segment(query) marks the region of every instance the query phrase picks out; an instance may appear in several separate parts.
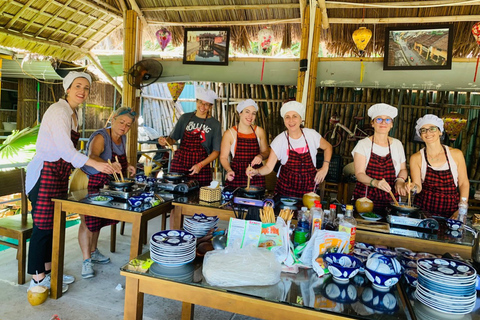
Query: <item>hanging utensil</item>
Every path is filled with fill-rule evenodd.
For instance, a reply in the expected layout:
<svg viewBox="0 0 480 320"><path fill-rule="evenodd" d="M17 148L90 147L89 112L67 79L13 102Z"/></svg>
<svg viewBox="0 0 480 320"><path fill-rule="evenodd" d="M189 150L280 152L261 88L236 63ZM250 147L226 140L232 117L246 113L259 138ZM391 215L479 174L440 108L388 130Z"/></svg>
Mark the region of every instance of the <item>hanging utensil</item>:
<svg viewBox="0 0 480 320"><path fill-rule="evenodd" d="M124 182L123 173L120 171L121 182ZM118 157L119 156L115 156L116 161L119 163L120 163Z"/></svg>

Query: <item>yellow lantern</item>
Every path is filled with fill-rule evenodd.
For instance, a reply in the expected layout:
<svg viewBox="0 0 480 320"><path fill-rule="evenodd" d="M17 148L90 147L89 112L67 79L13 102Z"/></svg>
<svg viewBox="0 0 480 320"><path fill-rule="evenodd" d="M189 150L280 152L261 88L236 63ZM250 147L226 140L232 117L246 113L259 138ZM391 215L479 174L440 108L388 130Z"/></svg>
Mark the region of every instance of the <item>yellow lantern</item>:
<svg viewBox="0 0 480 320"><path fill-rule="evenodd" d="M364 50L368 44L372 36L372 31L364 27L360 27L360 28L354 31L352 35L353 40L359 50L360 56L363 56L365 52L364 51Z"/></svg>

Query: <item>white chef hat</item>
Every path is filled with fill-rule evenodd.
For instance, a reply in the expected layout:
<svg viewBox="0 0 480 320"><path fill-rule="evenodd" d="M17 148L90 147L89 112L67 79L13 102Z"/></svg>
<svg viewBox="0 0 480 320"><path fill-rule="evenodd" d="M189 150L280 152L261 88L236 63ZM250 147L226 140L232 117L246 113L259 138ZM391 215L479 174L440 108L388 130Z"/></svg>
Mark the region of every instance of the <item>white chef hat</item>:
<svg viewBox="0 0 480 320"><path fill-rule="evenodd" d="M420 118L416 121L416 125L415 128L416 132L420 137L420 130L423 126L427 124L431 124L437 126L443 134L444 130L444 124L443 120L435 115L431 114L426 114L426 115Z"/></svg>
<svg viewBox="0 0 480 320"><path fill-rule="evenodd" d="M92 81L91 77L89 74L82 72L70 71L67 75L63 80L63 86L65 91L69 88L74 80L81 77L86 78L89 82L91 86Z"/></svg>
<svg viewBox="0 0 480 320"><path fill-rule="evenodd" d="M213 91L209 89L203 89L205 88L198 86L200 87L196 87L196 99L202 100L209 103L214 104L216 99L218 98L217 94Z"/></svg>
<svg viewBox="0 0 480 320"><path fill-rule="evenodd" d="M255 102L255 101L251 99L247 99L245 100L244 100L239 103L238 104L236 109L238 113L240 113L246 108L250 106L253 106L257 112L258 110L258 106Z"/></svg>
<svg viewBox="0 0 480 320"><path fill-rule="evenodd" d="M368 116L372 119L373 119L379 116L388 116L393 119L398 115L398 111L397 108L385 103L379 103L371 106L368 110Z"/></svg>
<svg viewBox="0 0 480 320"><path fill-rule="evenodd" d="M298 113L303 121L305 118L305 107L302 103L295 101L290 101L288 102L283 104L283 105L280 110L281 117L284 118L285 114L290 111L294 111Z"/></svg>

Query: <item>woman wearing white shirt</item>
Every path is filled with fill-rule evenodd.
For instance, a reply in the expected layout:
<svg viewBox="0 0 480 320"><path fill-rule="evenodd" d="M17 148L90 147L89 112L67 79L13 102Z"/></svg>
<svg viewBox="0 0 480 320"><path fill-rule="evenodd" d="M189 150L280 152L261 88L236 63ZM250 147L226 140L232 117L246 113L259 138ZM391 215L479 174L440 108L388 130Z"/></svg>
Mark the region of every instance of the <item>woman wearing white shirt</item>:
<svg viewBox="0 0 480 320"><path fill-rule="evenodd" d="M115 171L109 164L93 160L77 151L75 147L79 139L78 126L78 120L76 112L77 107L85 101L89 93L92 78L88 74L79 72L71 72L63 79L63 86L66 91L66 98L60 100L49 107L43 116L37 139L35 156L27 167L26 182L26 191L32 204L33 231L30 240L28 262L28 273L33 275L29 289L39 284L50 288L50 278L52 247L54 204L50 199L54 198L65 197L67 193L69 176L73 167L79 168L87 164L102 172L110 174ZM74 281L73 276L64 276L64 283L68 284ZM67 290L69 286L64 286L63 291Z"/></svg>
<svg viewBox="0 0 480 320"><path fill-rule="evenodd" d="M374 202L374 210L382 214L392 200L389 194L394 187L400 195L406 195L405 186L405 181L407 178L406 159L402 143L398 140L388 136L389 133L393 126L393 119L397 116L398 112L396 108L388 104L380 103L371 106L368 111L368 115L372 120L372 125L374 129L374 135L366 138L358 142L352 152L354 159L355 175L357 179L356 187L353 194L354 201L359 198L366 197Z"/></svg>
<svg viewBox="0 0 480 320"><path fill-rule="evenodd" d="M305 116L305 108L301 103L294 101L290 101L283 105L280 112L287 130L279 134L271 143L271 152L265 165L258 169L251 168L247 169L247 175L254 176L258 174L263 176L268 174L273 170L278 159L281 163L276 186L275 193L281 196L299 197L300 198L306 193L312 192L315 186L323 181L328 172L333 147L314 130L300 127ZM324 151L324 161L323 165L320 169L316 170L316 156L318 147Z"/></svg>

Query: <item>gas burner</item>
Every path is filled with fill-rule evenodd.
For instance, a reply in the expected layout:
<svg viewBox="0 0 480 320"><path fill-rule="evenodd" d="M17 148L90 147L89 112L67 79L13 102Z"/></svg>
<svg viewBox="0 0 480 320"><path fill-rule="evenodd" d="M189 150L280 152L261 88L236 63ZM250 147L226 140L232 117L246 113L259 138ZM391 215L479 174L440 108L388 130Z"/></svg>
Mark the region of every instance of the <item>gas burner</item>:
<svg viewBox="0 0 480 320"><path fill-rule="evenodd" d="M139 195L144 191L144 187L136 184L133 185L128 187L113 187L106 185L105 184L104 188L99 190L100 195L106 195L114 197L114 198L127 199L130 197Z"/></svg>
<svg viewBox="0 0 480 320"><path fill-rule="evenodd" d="M174 192L187 193L199 187L199 184L197 180L193 180L174 182L166 180L163 181L165 182L161 182L156 184L156 188L161 191L167 191Z"/></svg>

